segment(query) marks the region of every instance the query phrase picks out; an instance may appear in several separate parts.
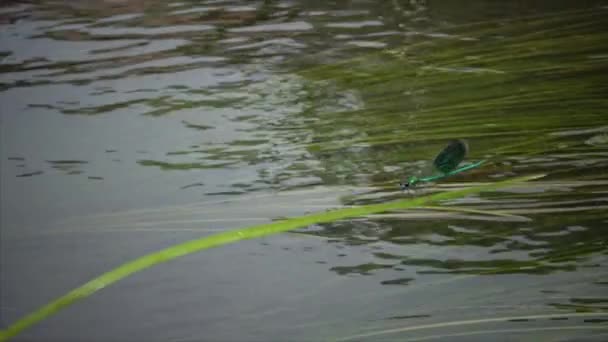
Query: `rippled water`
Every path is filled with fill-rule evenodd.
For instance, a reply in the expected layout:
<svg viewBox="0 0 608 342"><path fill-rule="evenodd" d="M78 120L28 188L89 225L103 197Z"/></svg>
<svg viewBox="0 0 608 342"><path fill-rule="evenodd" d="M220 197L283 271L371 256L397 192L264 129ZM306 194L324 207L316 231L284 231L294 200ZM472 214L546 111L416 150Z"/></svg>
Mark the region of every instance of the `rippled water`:
<svg viewBox="0 0 608 342"><path fill-rule="evenodd" d="M134 341L232 341L409 340L480 341L504 339L538 341L605 340L608 319L606 289L608 162L608 34L606 30L607 1L559 2L552 1L516 2L465 1L455 4L426 1L96 1L7 1L0 5L1 253L0 329L56 297L123 262L178 242L220 231L318 211L488 183L518 175L543 173L548 176L532 183L423 208L313 226L291 233L206 251L139 273L53 316L20 335L23 340ZM483 167L406 195L398 190L399 179L428 170L433 156L452 138L467 138L471 149L468 161L489 160Z"/></svg>

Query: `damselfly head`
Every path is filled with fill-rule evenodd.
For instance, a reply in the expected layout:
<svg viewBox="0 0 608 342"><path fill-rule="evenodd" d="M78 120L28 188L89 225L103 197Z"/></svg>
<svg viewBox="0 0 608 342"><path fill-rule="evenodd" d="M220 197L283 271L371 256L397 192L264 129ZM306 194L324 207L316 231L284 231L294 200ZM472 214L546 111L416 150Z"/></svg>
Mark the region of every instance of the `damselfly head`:
<svg viewBox="0 0 608 342"><path fill-rule="evenodd" d="M400 185L402 190L404 190L409 189L409 188L414 186L418 181L419 180L416 176L412 176L408 178L407 182L401 182Z"/></svg>

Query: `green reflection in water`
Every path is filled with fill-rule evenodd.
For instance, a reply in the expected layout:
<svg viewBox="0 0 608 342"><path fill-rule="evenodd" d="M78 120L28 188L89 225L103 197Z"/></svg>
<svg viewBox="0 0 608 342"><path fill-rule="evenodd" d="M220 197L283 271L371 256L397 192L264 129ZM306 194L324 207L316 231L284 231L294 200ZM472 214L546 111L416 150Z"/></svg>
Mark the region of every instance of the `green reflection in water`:
<svg viewBox="0 0 608 342"><path fill-rule="evenodd" d="M374 196L349 197L347 204L381 202L393 196L395 184L405 174L415 174L430 166L430 158L451 138L467 138L470 142L472 159L491 159L489 166L446 182L442 187L462 186L456 182L499 179L523 172L539 171L550 172L544 184L510 193L485 194L467 204L452 203L451 208L462 211L440 214L422 210L419 216L371 217L366 221L324 224L320 230L303 233L324 236L336 243L394 250L394 245L403 246L402 253L375 252L377 262L331 268L339 274L367 274L368 267L391 259L393 267L419 273L460 273L484 275L521 273L538 275L561 271L574 271L581 267L601 267L608 250L608 236L605 230L608 152L604 143L608 125L605 75L607 71L608 33L603 29L605 13L601 11L572 11L522 19L486 22L455 27L448 32L450 39L414 41L404 46L327 65L312 67L300 72L306 78L339 92L355 94L363 105L358 109L329 112L312 104L305 115L315 116L306 134L312 134L306 149L322 164L320 176L325 183L366 183L380 187ZM489 214L516 215L523 219L479 219L485 210ZM431 247L434 252L420 252L419 246Z"/></svg>

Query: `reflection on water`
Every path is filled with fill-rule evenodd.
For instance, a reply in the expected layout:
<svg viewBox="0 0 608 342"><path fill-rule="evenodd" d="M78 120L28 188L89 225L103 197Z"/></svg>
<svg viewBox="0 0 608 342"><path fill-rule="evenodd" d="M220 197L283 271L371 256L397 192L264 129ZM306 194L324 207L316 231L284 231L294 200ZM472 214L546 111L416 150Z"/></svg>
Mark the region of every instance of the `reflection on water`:
<svg viewBox="0 0 608 342"><path fill-rule="evenodd" d="M603 339L606 317L607 193L608 135L606 2L600 1L569 3L550 1L516 2L346 1L96 1L6 1L0 7L1 192L3 249L2 327L45 302L117 264L182 239L326 209L380 202L534 173L546 173L547 177L528 185L411 210L313 226L260 245L240 244L215 259L212 251L197 258L205 267L179 263L148 279L147 287L117 289L150 306L130 309L133 317L145 316L162 328L107 323L125 335L129 332L148 340L197 340L203 332L217 340L269 340L269 336L302 336L302 341L329 338L389 340L400 333L409 338L483 340L490 331L545 340L567 336ZM426 173L435 154L452 138L467 138L472 149L467 161L489 160L483 167L416 190L416 194L399 193L398 182L408 176ZM91 336L68 330L79 318L70 318L32 336L80 339ZM22 287L24 283L38 282L53 269L58 276L47 288ZM64 269L73 263L64 253L76 247L80 270L69 276ZM165 271L182 280L176 285L157 284ZM168 290L181 304L180 310L162 300ZM80 316L108 311L82 304ZM243 329L235 334L222 322L228 317ZM216 311L201 313L198 300L211 303ZM95 336L115 335L96 326ZM202 297L200 283L216 297ZM481 323L483 317L512 318ZM166 310L181 312L168 319ZM444 322L465 321L448 327Z"/></svg>

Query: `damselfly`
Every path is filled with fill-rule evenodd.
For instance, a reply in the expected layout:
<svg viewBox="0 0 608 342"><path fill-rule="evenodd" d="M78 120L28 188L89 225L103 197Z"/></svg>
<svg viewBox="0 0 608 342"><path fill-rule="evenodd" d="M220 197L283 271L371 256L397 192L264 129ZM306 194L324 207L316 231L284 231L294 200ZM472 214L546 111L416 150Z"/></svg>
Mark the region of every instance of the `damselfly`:
<svg viewBox="0 0 608 342"><path fill-rule="evenodd" d="M433 163L436 173L433 175L422 177L411 176L405 182L401 182L400 185L402 190L408 189L421 182L430 182L440 180L448 177L477 167L486 162L483 160L457 168L465 157L468 151L468 144L463 140L453 140L437 155Z"/></svg>

